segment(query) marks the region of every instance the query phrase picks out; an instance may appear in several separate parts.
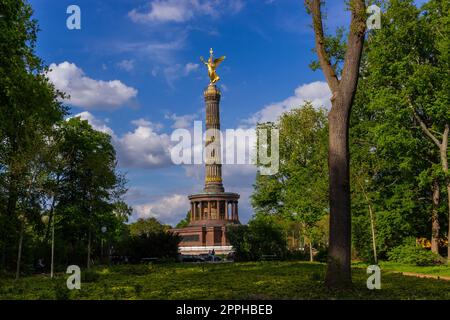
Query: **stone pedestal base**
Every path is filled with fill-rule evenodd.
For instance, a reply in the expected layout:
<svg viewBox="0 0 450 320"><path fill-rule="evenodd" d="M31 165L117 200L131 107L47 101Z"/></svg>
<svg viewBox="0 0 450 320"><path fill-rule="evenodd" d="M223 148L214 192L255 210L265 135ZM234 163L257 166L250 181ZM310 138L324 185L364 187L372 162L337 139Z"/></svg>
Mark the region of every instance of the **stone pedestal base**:
<svg viewBox="0 0 450 320"><path fill-rule="evenodd" d="M202 221L197 221L197 225L189 225L189 227L172 229L172 233L173 232L181 236L182 240L179 246L185 248L184 250L189 247L199 247L222 246L229 246L230 244L228 240L226 231L227 225L236 224L228 221L218 221L204 220Z"/></svg>

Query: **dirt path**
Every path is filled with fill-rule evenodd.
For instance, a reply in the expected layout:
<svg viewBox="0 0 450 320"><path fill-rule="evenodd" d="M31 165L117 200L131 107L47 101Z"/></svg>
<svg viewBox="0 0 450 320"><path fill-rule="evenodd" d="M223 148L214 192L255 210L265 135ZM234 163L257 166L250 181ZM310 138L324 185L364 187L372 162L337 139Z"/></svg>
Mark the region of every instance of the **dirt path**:
<svg viewBox="0 0 450 320"><path fill-rule="evenodd" d="M412 276L420 278L428 278L435 279L439 280L450 281L450 276L442 276L436 275L422 274L410 272L405 272L395 271L391 271L394 273L399 273L406 276Z"/></svg>

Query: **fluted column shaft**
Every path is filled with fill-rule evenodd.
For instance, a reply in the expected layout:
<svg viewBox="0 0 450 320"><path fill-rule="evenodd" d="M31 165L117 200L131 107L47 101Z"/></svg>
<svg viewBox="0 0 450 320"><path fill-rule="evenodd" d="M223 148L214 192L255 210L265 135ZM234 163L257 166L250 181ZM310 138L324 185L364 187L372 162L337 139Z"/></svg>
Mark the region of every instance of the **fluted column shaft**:
<svg viewBox="0 0 450 320"><path fill-rule="evenodd" d="M205 186L204 190L207 192L224 192L222 181L221 149L220 132L220 113L219 106L221 94L219 89L214 85L209 85L204 93L206 108L206 137L205 148L206 154L205 177Z"/></svg>

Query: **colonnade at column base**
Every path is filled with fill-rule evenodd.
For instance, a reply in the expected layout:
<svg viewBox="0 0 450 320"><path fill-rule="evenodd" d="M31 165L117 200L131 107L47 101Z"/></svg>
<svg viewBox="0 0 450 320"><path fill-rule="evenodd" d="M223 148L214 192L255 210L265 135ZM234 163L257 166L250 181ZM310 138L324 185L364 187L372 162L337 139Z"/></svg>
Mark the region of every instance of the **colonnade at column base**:
<svg viewBox="0 0 450 320"><path fill-rule="evenodd" d="M219 192L215 193L209 192L204 192L206 193L195 194L188 197L191 203L190 210L190 224L193 225L209 224L222 222L227 223L239 223L238 202L239 194L226 192Z"/></svg>
<svg viewBox="0 0 450 320"><path fill-rule="evenodd" d="M222 246L230 246L227 235L227 226L240 224L238 209L238 204L239 194L234 193L222 192L215 193L205 192L206 193L194 194L188 197L191 203L190 216L190 224L184 228L172 229L173 232L181 236L182 240L179 246L183 247Z"/></svg>

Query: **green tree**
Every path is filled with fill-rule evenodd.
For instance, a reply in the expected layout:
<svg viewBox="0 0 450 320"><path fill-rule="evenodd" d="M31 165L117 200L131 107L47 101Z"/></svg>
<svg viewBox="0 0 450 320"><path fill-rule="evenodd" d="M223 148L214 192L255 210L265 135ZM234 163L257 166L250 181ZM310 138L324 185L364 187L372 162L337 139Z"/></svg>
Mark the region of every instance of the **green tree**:
<svg viewBox="0 0 450 320"><path fill-rule="evenodd" d="M369 36L359 91L359 106L367 111L359 111L360 119L365 118L364 125L368 126L366 152L369 147L379 160L377 165L378 169L372 172L377 184L380 214L378 218L378 229L382 234L382 250L400 244L402 239L408 235L418 235L424 228L419 226L424 220L421 212L429 210L428 220L431 227L432 250L437 252L439 236L440 184L444 183L449 194L448 165L448 128L450 119L449 94L448 26L449 22L449 5L442 1L430 1L421 8L417 8L412 1L394 1L385 2L381 28ZM418 199L428 199L424 203Z"/></svg>
<svg viewBox="0 0 450 320"><path fill-rule="evenodd" d="M313 260L312 250L317 232L317 224L328 211L328 194L327 185L328 181L326 156L327 152L327 136L328 130L325 109L315 110L311 103L306 103L303 107L284 114L280 119L280 138L283 142L279 145L283 170L285 177L283 215L298 222L303 226L304 236L309 241L310 260Z"/></svg>
<svg viewBox="0 0 450 320"><path fill-rule="evenodd" d="M130 256L133 262L140 262L144 258L168 258L175 259L178 255L178 245L181 240L180 236L172 233L169 226L161 224L156 218L151 217L146 219L141 218L134 222L128 225L128 233L127 237L123 238L122 249L122 253L128 256Z"/></svg>
<svg viewBox="0 0 450 320"><path fill-rule="evenodd" d="M177 223L176 228L182 228L187 227L190 223L190 217L191 213L190 209L187 213L185 218L178 222L178 225Z"/></svg>
<svg viewBox="0 0 450 320"><path fill-rule="evenodd" d="M2 231L0 238L1 254L1 266L6 267L13 259L13 251L17 252L16 265L16 276L19 277L22 254L22 246L24 231L30 221L28 213L36 208L36 200L39 196L34 193L40 189L36 184L40 182L41 170L38 166L43 157L42 152L45 148L54 125L61 120L66 110L57 99L62 95L57 92L44 76L46 69L42 62L35 54L35 47L37 31L37 23L32 18L32 9L24 0L5 0L0 3L0 11L3 16L0 22L0 177L2 198L0 212L0 227Z"/></svg>
<svg viewBox="0 0 450 320"><path fill-rule="evenodd" d="M288 220L298 222L302 227L303 237L308 240L308 245L310 249L310 257L312 261L312 247L314 241L320 242L323 238L314 236L318 234L317 229L317 224L328 212L327 173L327 126L326 111L322 109L317 110L308 102L303 106L282 115L276 125L279 130L280 142L279 154L280 158L279 172L275 175L267 176L258 173L252 196L252 204L257 214L273 214Z"/></svg>
<svg viewBox="0 0 450 320"><path fill-rule="evenodd" d="M227 232L230 243L235 248L236 258L237 260L246 261L254 261L259 260L265 255L275 255L279 258L283 258L286 257L287 251L287 245L285 233L283 228L276 216L265 214L259 214L249 221L248 225L231 225L227 227Z"/></svg>
<svg viewBox="0 0 450 320"><path fill-rule="evenodd" d="M141 218L139 219L135 222L129 225L129 228L131 236L136 236L153 234L154 233L164 232L168 229L167 228L166 226L161 224L156 218L153 217L145 219Z"/></svg>
<svg viewBox="0 0 450 320"><path fill-rule="evenodd" d="M80 246L84 247L81 243L86 243L87 268L91 265L92 244L94 240L99 240L102 227L113 226L117 220L124 222L125 217L129 212L120 201L120 197L126 192L125 181L121 175L116 171L116 162L115 151L111 143L111 137L107 134L95 130L86 122L77 117L61 123L61 133L62 139L59 147L60 159L64 159L61 169L57 194L58 201L56 210L61 218L60 227L67 236L72 248Z"/></svg>

